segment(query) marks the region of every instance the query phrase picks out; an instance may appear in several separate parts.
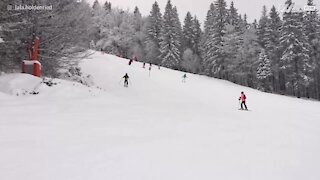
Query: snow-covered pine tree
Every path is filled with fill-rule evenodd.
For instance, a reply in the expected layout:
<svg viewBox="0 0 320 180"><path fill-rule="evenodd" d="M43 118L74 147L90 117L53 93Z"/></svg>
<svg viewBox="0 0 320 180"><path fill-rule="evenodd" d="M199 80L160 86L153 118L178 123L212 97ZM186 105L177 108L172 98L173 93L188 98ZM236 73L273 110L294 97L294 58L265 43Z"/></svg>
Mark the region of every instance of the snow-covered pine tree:
<svg viewBox="0 0 320 180"><path fill-rule="evenodd" d="M240 37L235 28L233 25L227 24L226 29L226 34L224 38L224 50L226 53L225 64L226 62L226 77L224 77L228 80L233 80L234 78L233 73L234 75L234 71L236 68L235 64L236 59L239 54L239 48L240 44L239 41Z"/></svg>
<svg viewBox="0 0 320 180"><path fill-rule="evenodd" d="M174 27L177 33L177 37L179 40L179 42L178 45L179 43L180 55L182 51L182 38L183 34L182 33L182 27L179 17L178 11L176 6L174 6L173 9L173 17L174 17L173 19L175 23L175 26ZM179 56L181 57L181 55Z"/></svg>
<svg viewBox="0 0 320 180"><path fill-rule="evenodd" d="M258 27L258 23L256 19L255 18L253 24L252 22L252 27L255 29L259 28Z"/></svg>
<svg viewBox="0 0 320 180"><path fill-rule="evenodd" d="M232 2L230 6L228 19L227 22L228 22L226 26L226 33L224 37L224 50L226 53L226 57L225 62L226 66L225 71L225 79L234 81L235 79L234 75L237 67L236 66L236 61L240 61L239 56L240 52L240 48L243 44L243 33L245 32L246 28L246 23L239 17L242 17L238 14L233 2Z"/></svg>
<svg viewBox="0 0 320 180"><path fill-rule="evenodd" d="M304 15L304 30L306 34L307 38L308 36L308 41L310 42L315 39L319 38L320 35L318 34L319 30L319 23L318 14L318 10L314 10L316 11L306 11ZM308 0L307 6L315 6L315 3L314 5L313 0Z"/></svg>
<svg viewBox="0 0 320 180"><path fill-rule="evenodd" d="M111 2L106 1L104 5L104 9L108 12L110 12L112 8L112 6Z"/></svg>
<svg viewBox="0 0 320 180"><path fill-rule="evenodd" d="M259 57L259 61L258 59L259 64L257 70L256 76L258 80L258 89L262 90L263 91L269 92L271 89L270 82L270 78L272 75L271 67L271 63L264 49L262 49L260 54Z"/></svg>
<svg viewBox="0 0 320 180"><path fill-rule="evenodd" d="M95 0L92 6L93 9L96 10L101 9L101 6L98 0Z"/></svg>
<svg viewBox="0 0 320 180"><path fill-rule="evenodd" d="M298 97L305 96L304 87L309 84L312 79L310 73L314 66L313 66L309 56L309 47L306 36L303 30L303 26L302 22L303 18L303 12L285 12L283 20L284 20L281 31L280 45L282 49L281 64L281 69L285 71L286 84L290 94L294 95ZM286 4L292 4L292 0L287 0Z"/></svg>
<svg viewBox="0 0 320 180"><path fill-rule="evenodd" d="M193 41L192 39L193 44L192 49L196 55L197 54L200 58L201 53L200 55L200 47L202 32L200 23L196 16L193 19L192 27L193 35Z"/></svg>
<svg viewBox="0 0 320 180"><path fill-rule="evenodd" d="M235 75L235 81L232 81L239 84L255 88L256 87L256 83L255 78L257 66L257 59L259 55L260 51L260 50L257 38L257 32L256 34L257 29L254 28L255 24L253 24L249 26L251 27L245 30L242 36L243 38L243 42L240 47L239 50L239 55L238 53L235 63L234 61L236 68L234 73Z"/></svg>
<svg viewBox="0 0 320 180"><path fill-rule="evenodd" d="M201 30L199 21L198 21L197 17L192 17L189 11L186 16L183 31L183 38L182 36L183 42L183 55L182 60L183 58L182 66L183 70L194 73L199 72L201 63L200 52Z"/></svg>
<svg viewBox="0 0 320 180"><path fill-rule="evenodd" d="M244 16L243 21L245 26L247 27L248 23L248 19L247 14L244 14Z"/></svg>
<svg viewBox="0 0 320 180"><path fill-rule="evenodd" d="M187 48L183 53L183 58L182 56L183 61L181 63L182 70L189 72L196 73L199 71L200 61L200 57L191 50L192 49Z"/></svg>
<svg viewBox="0 0 320 180"><path fill-rule="evenodd" d="M240 28L239 23L240 23L239 20L239 15L236 8L235 8L233 0L230 5L230 7L228 11L228 16L227 20L228 24L232 25L233 26L238 28L239 26Z"/></svg>
<svg viewBox="0 0 320 180"><path fill-rule="evenodd" d="M1 56L0 65L0 71L4 71L7 69L12 69L20 67L21 60L27 57L26 47L27 45L27 39L30 34L28 34L28 24L23 22L22 16L17 16L17 13L14 11L7 11L7 7L17 2L14 0L4 0L0 2L0 37L3 42L0 43L0 58ZM28 16L24 19L29 22ZM26 29L21 29L22 26ZM25 13L24 11L20 14Z"/></svg>
<svg viewBox="0 0 320 180"><path fill-rule="evenodd" d="M267 24L265 35L266 35L266 52L271 61L273 74L272 75L272 81L273 91L278 92L279 90L279 79L281 79L279 76L279 63L281 55L280 53L279 46L280 40L279 42L280 36L280 31L282 22L281 21L279 14L276 9L274 5L270 11L269 16L269 20Z"/></svg>
<svg viewBox="0 0 320 180"><path fill-rule="evenodd" d="M163 18L163 24L161 32L161 36L160 49L162 61L161 64L166 67L176 69L178 69L180 65L181 59L181 26L178 15L177 10L174 6L173 8L170 0L168 0Z"/></svg>
<svg viewBox="0 0 320 180"><path fill-rule="evenodd" d="M242 33L244 33L247 29L252 27L251 24L249 24L247 20L247 16L245 13L243 16L243 19L241 15L238 16L238 20L239 22L238 24L239 28L237 28L237 32L238 31Z"/></svg>
<svg viewBox="0 0 320 180"><path fill-rule="evenodd" d="M149 16L148 16L146 24L145 33L147 37L146 42L146 50L145 48L146 54L146 59L150 62L154 63L155 64L160 64L161 62L160 57L159 59L160 53L160 39L162 23L162 14L161 14L159 6L157 2L156 2L152 5L152 9Z"/></svg>
<svg viewBox="0 0 320 180"><path fill-rule="evenodd" d="M135 33L132 41L130 47L130 55L131 53L133 57L134 55L139 61L143 61L145 62L147 61L145 57L145 47L146 35L143 30L143 27L145 23L144 19L143 19L138 7L135 7L135 9L133 15L133 23L135 31Z"/></svg>
<svg viewBox="0 0 320 180"><path fill-rule="evenodd" d="M133 21L135 28L136 31L141 31L142 26L143 22L142 20L142 16L138 7L136 5L134 12L134 23Z"/></svg>
<svg viewBox="0 0 320 180"><path fill-rule="evenodd" d="M266 34L267 30L267 25L269 20L267 14L267 10L266 6L263 6L262 15L259 21L258 29L257 33L258 37L258 41L261 47L264 49L266 48L267 40Z"/></svg>
<svg viewBox="0 0 320 180"><path fill-rule="evenodd" d="M133 13L119 9L113 9L111 12L104 15L100 24L100 38L97 42L96 45L100 50L101 48L105 51L111 54L117 55L126 58L130 58L132 54L131 47L135 37L136 33L134 25L134 17Z"/></svg>
<svg viewBox="0 0 320 180"><path fill-rule="evenodd" d="M193 43L193 40L194 32L192 28L193 28L193 18L190 12L187 12L187 14L184 21L183 32L182 42L183 50L190 49L192 49L194 41Z"/></svg>
<svg viewBox="0 0 320 180"><path fill-rule="evenodd" d="M226 64L225 63L226 53L223 46L224 44L224 38L226 31L227 14L226 1L224 0L216 0L215 5L216 11L216 15L214 18L213 33L210 38L208 39L212 41L213 45L213 49L211 49L212 53L212 58L210 63L212 67L211 71L211 75L212 75L219 78L225 78L225 68Z"/></svg>
<svg viewBox="0 0 320 180"><path fill-rule="evenodd" d="M205 24L205 28L202 45L203 59L203 70L205 74L216 77L221 78L225 77L225 58L226 54L224 51L223 44L224 46L223 38L226 32L226 28L227 16L228 13L226 7L226 2L223 0L216 0L215 4L211 4L209 10L207 14L207 18Z"/></svg>
<svg viewBox="0 0 320 180"><path fill-rule="evenodd" d="M101 39L100 32L101 34L101 28L102 28L101 24L103 24L103 19L105 14L110 13L110 12L105 10L105 4L104 7L101 6L98 0L95 0L92 6L92 12L94 27L92 29L92 35L91 39L95 42L96 42Z"/></svg>
<svg viewBox="0 0 320 180"><path fill-rule="evenodd" d="M211 66L212 56L212 50L214 46L210 37L211 37L213 33L213 29L215 13L215 8L213 2L212 4L211 2L210 7L207 13L206 19L204 23L204 32L201 43L201 47L202 63L202 70L204 74L209 75L211 74L212 64Z"/></svg>
<svg viewBox="0 0 320 180"><path fill-rule="evenodd" d="M309 89L311 96L315 98L320 99L320 47L320 19L318 15L318 10L314 11L309 11L305 12L304 17L304 31L308 39L308 44L309 42L310 48L309 54L311 61L315 62L315 71L313 72L313 76L315 80L311 87ZM308 0L308 1L307 5L311 6L315 6L313 0Z"/></svg>
<svg viewBox="0 0 320 180"><path fill-rule="evenodd" d="M211 3L209 9L207 13L205 22L204 23L204 36L207 37L208 37L211 32L212 27L214 23L215 12L215 8L213 3Z"/></svg>

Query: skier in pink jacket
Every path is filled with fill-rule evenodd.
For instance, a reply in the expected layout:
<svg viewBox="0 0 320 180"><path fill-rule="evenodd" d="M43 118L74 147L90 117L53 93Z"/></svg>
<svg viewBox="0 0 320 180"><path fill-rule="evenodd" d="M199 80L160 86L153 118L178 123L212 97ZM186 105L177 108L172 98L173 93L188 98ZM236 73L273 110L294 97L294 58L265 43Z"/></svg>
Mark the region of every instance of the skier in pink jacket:
<svg viewBox="0 0 320 180"><path fill-rule="evenodd" d="M239 97L239 101L241 101L241 108L243 111L243 106L244 104L245 110L248 110L246 104L246 96L243 91L242 93L241 91L241 96Z"/></svg>

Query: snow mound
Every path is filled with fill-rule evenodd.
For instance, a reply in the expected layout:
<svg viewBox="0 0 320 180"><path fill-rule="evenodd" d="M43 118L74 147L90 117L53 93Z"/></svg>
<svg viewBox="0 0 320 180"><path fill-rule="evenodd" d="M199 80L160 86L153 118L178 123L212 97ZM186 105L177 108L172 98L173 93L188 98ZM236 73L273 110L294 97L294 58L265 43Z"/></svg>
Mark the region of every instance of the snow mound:
<svg viewBox="0 0 320 180"><path fill-rule="evenodd" d="M21 74L15 73L17 74L7 74L0 76L0 93L3 93L7 95L13 95L17 96L26 95L36 95L40 94L44 97L59 98L63 99L66 98L74 98L89 97L93 96L102 91L98 88L86 86L80 83L66 80L46 78L41 78L37 77L27 74Z"/></svg>
<svg viewBox="0 0 320 180"><path fill-rule="evenodd" d="M19 73L21 74L7 74L0 76L0 92L7 94L13 95L17 95L24 94L28 92L34 91L41 83L42 79L28 74L23 74Z"/></svg>

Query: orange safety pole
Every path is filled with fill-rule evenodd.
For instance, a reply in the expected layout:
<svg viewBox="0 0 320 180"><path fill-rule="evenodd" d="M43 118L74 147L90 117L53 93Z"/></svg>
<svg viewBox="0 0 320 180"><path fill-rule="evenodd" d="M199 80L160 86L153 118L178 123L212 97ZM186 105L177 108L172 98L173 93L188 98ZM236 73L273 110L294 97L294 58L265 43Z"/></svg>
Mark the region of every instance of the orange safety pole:
<svg viewBox="0 0 320 180"><path fill-rule="evenodd" d="M33 56L32 60L38 60L38 55L39 41L40 40L39 37L36 37L35 39L33 51Z"/></svg>
<svg viewBox="0 0 320 180"><path fill-rule="evenodd" d="M32 60L36 61L34 63L34 70L33 75L39 77L41 76L41 66L39 62L38 61L38 55L39 41L40 41L39 37L36 37L35 39L33 51L33 56Z"/></svg>

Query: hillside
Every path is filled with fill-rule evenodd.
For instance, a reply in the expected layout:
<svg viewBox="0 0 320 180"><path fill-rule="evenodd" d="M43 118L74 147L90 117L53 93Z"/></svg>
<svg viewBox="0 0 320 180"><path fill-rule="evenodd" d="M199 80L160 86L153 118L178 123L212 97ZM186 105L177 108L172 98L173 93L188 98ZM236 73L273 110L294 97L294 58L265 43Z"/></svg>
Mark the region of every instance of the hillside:
<svg viewBox="0 0 320 180"><path fill-rule="evenodd" d="M55 79L56 85L49 87L44 84L39 84L41 80L28 75L12 74L0 76L0 177L4 180L130 180L208 180L216 179L227 180L283 180L320 179L320 154L320 102L306 100L265 93L225 81L197 75L187 74L186 84L181 82L184 73L154 66L149 75L148 64L144 70L141 63L135 62L128 67L128 60L97 52L80 63L83 73L92 75L95 86L102 88L87 87L77 83ZM239 111L238 98L242 90L247 94L249 111ZM123 87L122 78L126 72L131 77L128 89ZM40 93L36 95L25 93L35 90Z"/></svg>

